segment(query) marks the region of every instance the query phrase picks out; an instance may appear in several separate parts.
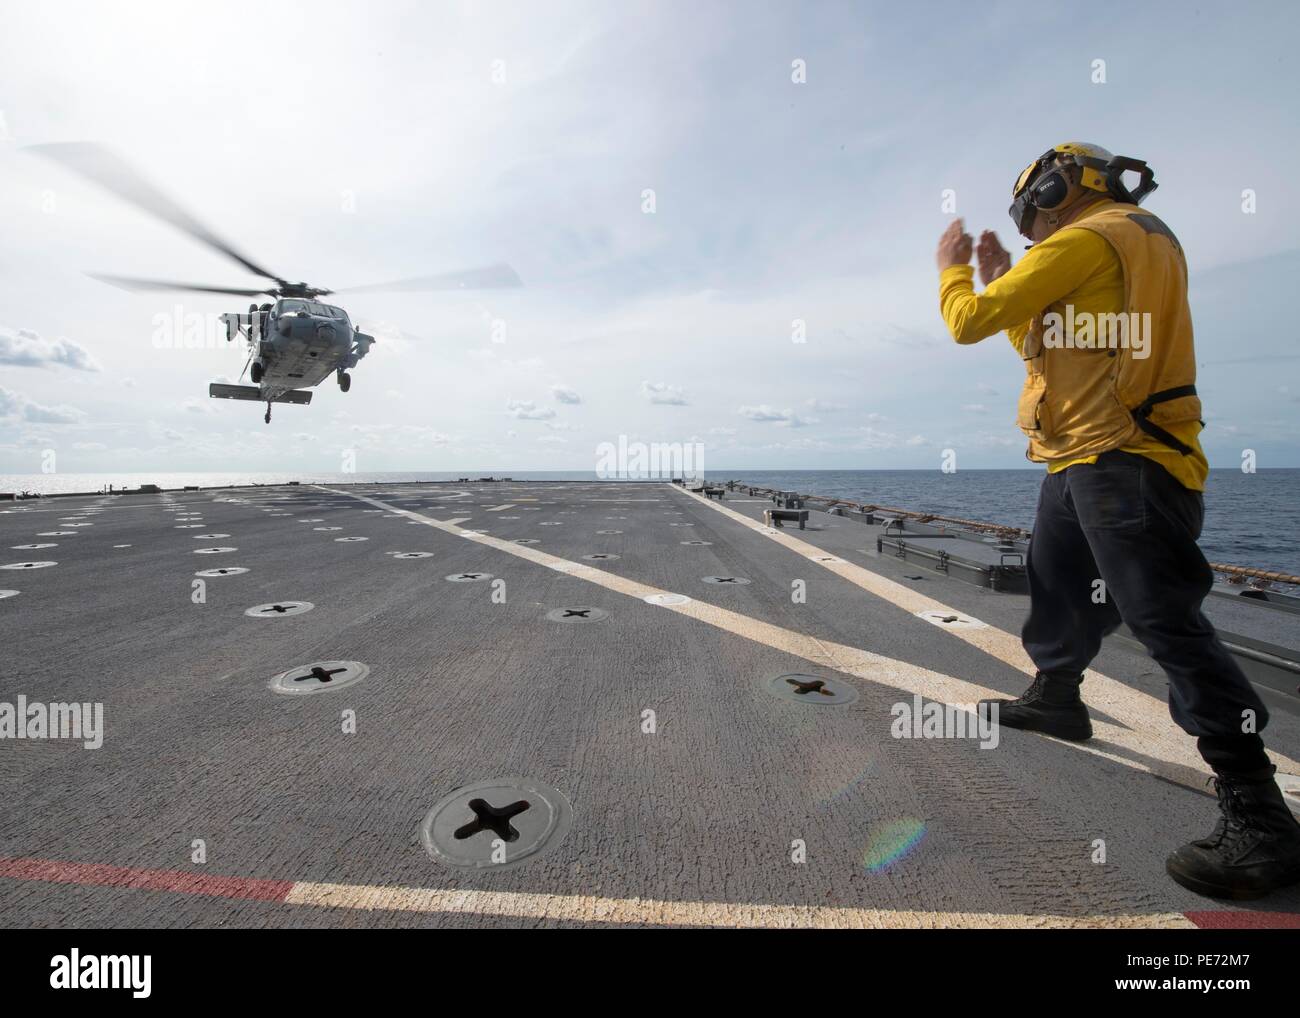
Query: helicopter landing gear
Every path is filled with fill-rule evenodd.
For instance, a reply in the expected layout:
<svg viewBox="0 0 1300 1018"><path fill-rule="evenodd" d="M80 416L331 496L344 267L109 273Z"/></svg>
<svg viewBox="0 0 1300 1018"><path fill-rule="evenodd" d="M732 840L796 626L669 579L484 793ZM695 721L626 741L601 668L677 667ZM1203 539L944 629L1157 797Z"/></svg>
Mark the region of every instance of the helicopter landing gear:
<svg viewBox="0 0 1300 1018"><path fill-rule="evenodd" d="M265 423L269 424L271 421L271 409L272 405L269 400L267 404L267 409L264 418Z"/></svg>
<svg viewBox="0 0 1300 1018"><path fill-rule="evenodd" d="M340 390L345 394L350 390L351 382L350 374L345 371L340 370L338 373L338 382Z"/></svg>
<svg viewBox="0 0 1300 1018"><path fill-rule="evenodd" d="M254 361L251 366L250 371L250 379L255 384L261 383L264 373L264 366L258 361Z"/></svg>

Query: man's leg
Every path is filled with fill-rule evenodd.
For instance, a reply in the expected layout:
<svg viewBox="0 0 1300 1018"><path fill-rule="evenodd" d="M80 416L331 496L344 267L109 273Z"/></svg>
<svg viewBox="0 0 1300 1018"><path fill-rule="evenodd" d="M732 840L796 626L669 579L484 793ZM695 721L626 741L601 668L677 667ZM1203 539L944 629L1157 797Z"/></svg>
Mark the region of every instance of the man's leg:
<svg viewBox="0 0 1300 1018"><path fill-rule="evenodd" d="M1070 494L1107 596L1135 636L1168 674L1170 714L1181 728L1219 750L1212 763L1238 763L1238 769L1257 770L1268 763L1257 734L1269 720L1265 706L1200 609L1212 586L1212 572L1196 542L1203 522L1202 496L1185 488L1157 463L1136 455L1116 452L1104 454L1095 465L1080 465L1066 470Z"/></svg>
<svg viewBox="0 0 1300 1018"><path fill-rule="evenodd" d="M1109 601L1097 598L1094 583L1098 570L1070 499L1064 472L1046 475L1043 481L1027 561L1027 574L1030 591L1030 612L1022 631L1023 645L1038 670L1032 686L1017 700L997 700L999 723L1009 727L1033 729L1071 740L1089 739L1093 731L1079 692L1083 672L1099 650L1103 637L1119 625L1118 613Z"/></svg>
<svg viewBox="0 0 1300 1018"><path fill-rule="evenodd" d="M1070 496L1067 471L1047 475L1043 481L1027 561L1027 575L1030 592L1030 612L1022 630L1022 643L1040 673L1078 680L1100 649L1102 639L1117 628L1121 619L1113 603L1099 593L1097 582L1100 573Z"/></svg>
<svg viewBox="0 0 1300 1018"><path fill-rule="evenodd" d="M1233 898L1256 897L1300 879L1300 828L1282 799L1259 734L1268 722L1267 709L1200 609L1212 585L1212 572L1197 544L1203 520L1203 498L1184 487L1156 462L1131 454L1114 452L1102 455L1095 465L1081 465L1065 470L1071 499L1107 592L1123 620L1167 673L1171 717L1188 733L1198 738L1198 748L1215 772L1223 818L1211 836L1183 847L1170 857L1166 866L1175 880L1200 893Z"/></svg>

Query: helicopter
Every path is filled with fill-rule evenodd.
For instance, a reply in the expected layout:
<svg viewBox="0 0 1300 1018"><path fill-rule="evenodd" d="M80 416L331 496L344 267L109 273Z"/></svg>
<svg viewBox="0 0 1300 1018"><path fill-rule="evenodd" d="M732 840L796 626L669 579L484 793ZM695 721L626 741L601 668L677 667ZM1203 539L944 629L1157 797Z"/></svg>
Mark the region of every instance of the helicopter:
<svg viewBox="0 0 1300 1018"><path fill-rule="evenodd" d="M195 239L275 285L239 288L133 278L91 273L91 277L129 291L182 291L250 297L270 296L274 302L249 304L248 311L221 314L228 343L242 336L250 351L239 380L247 373L252 385L211 382L208 395L213 398L266 402L265 422L270 424L273 403L310 404L313 388L333 373L342 392L351 390L351 371L377 340L355 326L343 308L319 300L337 291L284 279L248 258L155 187L113 151L88 141L31 145L27 150L48 158ZM482 268L348 288L345 292L471 290L521 287L523 282L509 265L501 263Z"/></svg>

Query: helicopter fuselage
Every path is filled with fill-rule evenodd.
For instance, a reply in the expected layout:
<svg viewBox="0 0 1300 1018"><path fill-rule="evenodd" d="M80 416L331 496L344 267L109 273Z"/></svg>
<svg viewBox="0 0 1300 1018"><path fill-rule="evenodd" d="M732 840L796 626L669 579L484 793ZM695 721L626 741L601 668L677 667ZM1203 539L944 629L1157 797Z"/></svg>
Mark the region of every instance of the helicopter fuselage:
<svg viewBox="0 0 1300 1018"><path fill-rule="evenodd" d="M231 313L223 315L229 341L241 334L248 342L250 349L251 380L258 386L257 390L243 389L233 398L258 399L265 402L308 402L311 394L302 393L303 399L284 399L285 395L316 386L331 374L336 374L345 392L351 384L347 373L368 351L373 339L355 329L344 309L311 299L283 298L270 305L252 306L247 314ZM221 392L224 398L232 398L231 386L218 386L214 393Z"/></svg>
<svg viewBox="0 0 1300 1018"><path fill-rule="evenodd" d="M354 330L346 313L341 308L312 301L286 299L277 301L269 312L258 312L265 320L254 357L262 366L260 385L269 398L292 389L315 386L335 372L354 366L357 359L353 352Z"/></svg>

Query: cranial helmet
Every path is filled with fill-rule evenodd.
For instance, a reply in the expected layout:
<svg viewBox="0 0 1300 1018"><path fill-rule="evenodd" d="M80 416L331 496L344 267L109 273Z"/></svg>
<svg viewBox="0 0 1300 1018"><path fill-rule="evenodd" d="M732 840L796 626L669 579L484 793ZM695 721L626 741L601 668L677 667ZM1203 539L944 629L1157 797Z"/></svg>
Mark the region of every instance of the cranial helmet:
<svg viewBox="0 0 1300 1018"><path fill-rule="evenodd" d="M1037 212L1043 210L1052 225L1081 198L1086 196L1107 195L1120 202L1137 205L1157 187L1153 172L1144 161L1111 154L1108 150L1089 143L1067 142L1048 150L1021 172L1013 189L1013 201L1009 213L1019 232L1028 237ZM1123 182L1122 175L1127 171L1140 173L1140 182L1132 192Z"/></svg>

